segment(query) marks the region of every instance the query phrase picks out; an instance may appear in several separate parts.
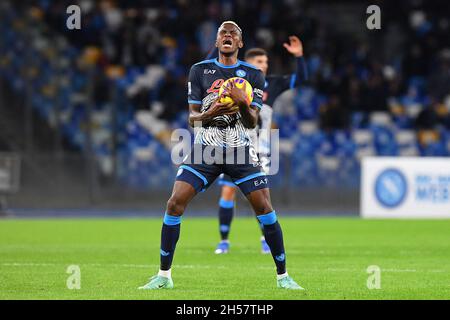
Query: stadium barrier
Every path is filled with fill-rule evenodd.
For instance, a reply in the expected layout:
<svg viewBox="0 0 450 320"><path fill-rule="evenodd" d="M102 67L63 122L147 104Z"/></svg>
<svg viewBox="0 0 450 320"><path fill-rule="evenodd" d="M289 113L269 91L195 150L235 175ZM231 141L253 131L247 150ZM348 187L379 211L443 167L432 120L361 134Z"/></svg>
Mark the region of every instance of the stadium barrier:
<svg viewBox="0 0 450 320"><path fill-rule="evenodd" d="M7 200L8 195L15 193L19 191L20 183L20 158L17 154L13 153L0 153L0 215L2 212L6 212L8 204Z"/></svg>
<svg viewBox="0 0 450 320"><path fill-rule="evenodd" d="M367 157L362 160L360 211L362 217L367 218L450 218L450 162L448 158L440 157Z"/></svg>

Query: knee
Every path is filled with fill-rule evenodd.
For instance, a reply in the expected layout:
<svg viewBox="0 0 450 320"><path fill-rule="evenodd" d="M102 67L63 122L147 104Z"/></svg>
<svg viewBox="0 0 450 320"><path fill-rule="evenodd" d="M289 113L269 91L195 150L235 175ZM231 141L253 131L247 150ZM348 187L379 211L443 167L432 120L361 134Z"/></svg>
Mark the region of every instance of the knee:
<svg viewBox="0 0 450 320"><path fill-rule="evenodd" d="M235 198L235 188L233 187L227 186L223 186L222 189L221 198L227 201L233 201Z"/></svg>
<svg viewBox="0 0 450 320"><path fill-rule="evenodd" d="M270 201L268 198L264 198L264 200L263 200L255 206L254 205L254 210L256 215L261 215L266 214L273 211L273 209Z"/></svg>
<svg viewBox="0 0 450 320"><path fill-rule="evenodd" d="M256 215L258 216L259 215L263 215L271 212L274 211L272 207L270 206L264 206L266 207L262 207L258 209L256 209L254 210Z"/></svg>
<svg viewBox="0 0 450 320"><path fill-rule="evenodd" d="M166 212L170 215L175 216L181 216L184 212L186 205L187 204L178 197L172 196L167 202Z"/></svg>
<svg viewBox="0 0 450 320"><path fill-rule="evenodd" d="M273 211L270 196L268 189L262 189L250 194L250 198L252 205L253 208L256 215L261 215L266 214Z"/></svg>

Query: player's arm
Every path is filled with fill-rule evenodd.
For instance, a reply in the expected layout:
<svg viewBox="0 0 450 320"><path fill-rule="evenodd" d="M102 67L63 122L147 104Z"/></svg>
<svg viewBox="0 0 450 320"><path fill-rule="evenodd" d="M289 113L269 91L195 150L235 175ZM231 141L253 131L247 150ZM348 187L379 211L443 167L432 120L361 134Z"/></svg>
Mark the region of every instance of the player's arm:
<svg viewBox="0 0 450 320"><path fill-rule="evenodd" d="M285 89L291 89L298 86L303 82L309 79L306 63L304 58L303 45L300 39L296 36L289 36L289 43L284 43L283 45L288 52L293 55L296 59L296 72L288 77L285 78L286 82L285 83Z"/></svg>
<svg viewBox="0 0 450 320"><path fill-rule="evenodd" d="M206 125L215 117L219 115L230 114L238 112L238 108L231 108L231 106L226 104L219 103L218 100L214 101L208 110L201 112L202 100L203 96L202 95L203 91L200 79L201 74L199 69L194 65L190 69L188 81L188 93L189 115L189 122L190 126L194 127L194 122L201 122L202 126Z"/></svg>
<svg viewBox="0 0 450 320"><path fill-rule="evenodd" d="M248 105L242 104L240 105L239 106L239 110L242 117L242 121L245 127L251 129L255 128L258 122L258 119L259 109L251 105Z"/></svg>
<svg viewBox="0 0 450 320"><path fill-rule="evenodd" d="M210 108L206 111L202 113L200 110L201 104L189 104L189 126L194 127L195 122L201 122L202 127L208 124L214 118L221 115L230 115L235 113L239 111L239 108L236 106L232 106L228 103L220 103L218 99L213 102Z"/></svg>

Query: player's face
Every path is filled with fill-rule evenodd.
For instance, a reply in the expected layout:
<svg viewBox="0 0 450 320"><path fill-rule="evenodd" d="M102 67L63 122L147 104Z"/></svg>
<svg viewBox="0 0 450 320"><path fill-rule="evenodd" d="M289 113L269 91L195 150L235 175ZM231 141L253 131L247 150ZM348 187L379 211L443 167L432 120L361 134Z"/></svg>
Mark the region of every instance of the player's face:
<svg viewBox="0 0 450 320"><path fill-rule="evenodd" d="M220 28L217 34L216 45L221 53L226 54L231 54L235 53L238 49L243 47L243 43L241 38L241 34L237 27L232 24L226 24L221 28Z"/></svg>
<svg viewBox="0 0 450 320"><path fill-rule="evenodd" d="M246 63L247 62L255 66L262 71L265 76L267 74L268 66L268 57L265 55L261 55L259 56L255 56L251 58L247 59Z"/></svg>

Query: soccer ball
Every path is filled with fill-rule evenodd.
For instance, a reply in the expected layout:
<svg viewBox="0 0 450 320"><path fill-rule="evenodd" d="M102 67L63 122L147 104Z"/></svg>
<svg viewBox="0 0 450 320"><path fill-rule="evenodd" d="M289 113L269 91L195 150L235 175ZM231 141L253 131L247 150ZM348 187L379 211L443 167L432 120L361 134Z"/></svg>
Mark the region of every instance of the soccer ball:
<svg viewBox="0 0 450 320"><path fill-rule="evenodd" d="M223 96L224 92L225 89L229 86L231 82L234 82L237 88L244 90L244 86L247 99L249 105L253 100L253 89L249 82L246 80L242 78L238 77L234 77L228 79L224 82L219 90L220 103L230 103L234 104L233 100L229 97L227 96Z"/></svg>

